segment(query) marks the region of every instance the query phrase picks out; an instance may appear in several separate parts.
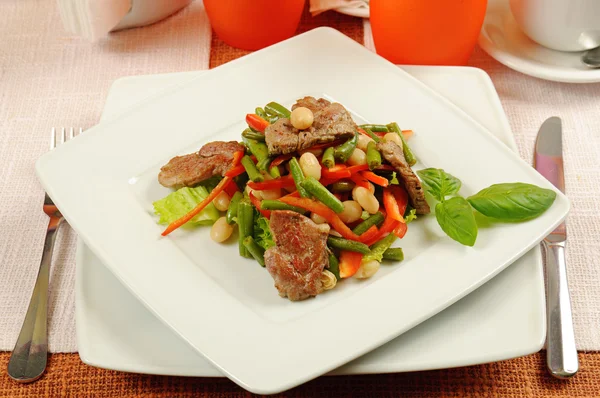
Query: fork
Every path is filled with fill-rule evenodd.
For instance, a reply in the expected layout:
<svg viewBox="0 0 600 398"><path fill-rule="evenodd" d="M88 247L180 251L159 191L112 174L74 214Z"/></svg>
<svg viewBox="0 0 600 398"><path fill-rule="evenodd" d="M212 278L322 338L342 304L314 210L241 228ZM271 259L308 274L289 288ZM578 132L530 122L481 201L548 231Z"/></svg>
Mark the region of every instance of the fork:
<svg viewBox="0 0 600 398"><path fill-rule="evenodd" d="M8 363L7 371L10 377L17 382L28 383L39 379L46 369L48 348L47 339L47 312L49 272L56 234L63 220L63 216L54 204L46 192L42 210L50 217L48 226L39 270L35 285L20 333ZM54 149L68 139L73 139L77 134L74 128L70 128L67 136L67 130L63 127L58 135L56 128L52 128L50 150ZM78 133L82 133L81 127Z"/></svg>

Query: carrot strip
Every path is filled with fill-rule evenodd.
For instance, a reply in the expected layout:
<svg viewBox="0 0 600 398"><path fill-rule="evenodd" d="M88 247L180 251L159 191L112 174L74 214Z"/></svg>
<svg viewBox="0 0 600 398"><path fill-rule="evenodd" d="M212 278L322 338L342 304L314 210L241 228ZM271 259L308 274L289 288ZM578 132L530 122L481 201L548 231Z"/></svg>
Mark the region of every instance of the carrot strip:
<svg viewBox="0 0 600 398"><path fill-rule="evenodd" d="M350 176L350 179L358 186L363 187L367 189L370 189L370 186L368 181L360 175L358 174L354 174Z"/></svg>
<svg viewBox="0 0 600 398"><path fill-rule="evenodd" d="M374 173L370 171L365 171L361 172L362 177L378 185L383 187L387 187L389 185L389 181L386 178L379 176Z"/></svg>
<svg viewBox="0 0 600 398"><path fill-rule="evenodd" d="M215 199L225 188L232 180L233 177L225 176L203 201L199 203L196 207L186 214L168 225L161 235L166 236L186 223L199 213ZM243 156L244 151L236 151L233 156L232 167L230 170L238 166L239 162Z"/></svg>
<svg viewBox="0 0 600 398"><path fill-rule="evenodd" d="M358 165L347 167L348 170L353 174L357 173L357 172L369 170L369 168L368 164L363 164L365 165Z"/></svg>
<svg viewBox="0 0 600 398"><path fill-rule="evenodd" d="M261 201L255 196L254 196L252 192L249 192L249 197L250 201L263 216L267 218L270 218L271 211L269 210L262 210L261 207Z"/></svg>
<svg viewBox="0 0 600 398"><path fill-rule="evenodd" d="M363 256L363 254L361 253L349 251L340 251L339 268L341 278L347 278L353 276L357 272L360 267Z"/></svg>
<svg viewBox="0 0 600 398"><path fill-rule="evenodd" d="M255 114L247 114L246 117L246 121L249 126L256 130L260 132L264 132L267 127L268 127L270 123L259 116Z"/></svg>
<svg viewBox="0 0 600 398"><path fill-rule="evenodd" d="M291 176L286 176L275 179L261 182L257 182L249 181L247 185L251 188L255 190L268 190L295 186L295 182Z"/></svg>
<svg viewBox="0 0 600 398"><path fill-rule="evenodd" d="M411 130L402 130L402 133L405 139L408 140L411 136L412 138L413 132L412 130Z"/></svg>
<svg viewBox="0 0 600 398"><path fill-rule="evenodd" d="M351 173L346 166L342 165L337 165L329 169L325 167L322 168L321 173L322 177L329 179L339 179L351 177Z"/></svg>

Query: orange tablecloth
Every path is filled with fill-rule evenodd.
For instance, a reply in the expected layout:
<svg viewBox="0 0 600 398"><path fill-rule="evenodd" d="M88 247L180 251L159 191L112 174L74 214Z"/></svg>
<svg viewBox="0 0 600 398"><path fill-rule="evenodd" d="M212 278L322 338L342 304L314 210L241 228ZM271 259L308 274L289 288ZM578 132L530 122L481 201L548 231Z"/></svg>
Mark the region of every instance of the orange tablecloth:
<svg viewBox="0 0 600 398"><path fill-rule="evenodd" d="M322 377L279 396L286 397L324 396L399 397L497 397L591 397L600 396L600 353L591 353L580 353L581 371L573 380L561 381L551 378L545 368L545 354L541 353L518 359L479 366L426 372L380 375ZM164 397L244 397L253 396L225 378L185 378L129 374L94 368L83 364L77 354L52 354L47 371L43 378L33 384L22 385L12 382L4 371L0 381L0 397L39 397L44 396L137 397L141 396ZM363 37L363 25L360 19L343 16L330 11L310 19L306 13L298 32L306 31L318 26L333 26L352 38L362 43ZM214 67L248 53L230 48L213 35L210 66ZM0 369L6 369L10 353L0 353Z"/></svg>

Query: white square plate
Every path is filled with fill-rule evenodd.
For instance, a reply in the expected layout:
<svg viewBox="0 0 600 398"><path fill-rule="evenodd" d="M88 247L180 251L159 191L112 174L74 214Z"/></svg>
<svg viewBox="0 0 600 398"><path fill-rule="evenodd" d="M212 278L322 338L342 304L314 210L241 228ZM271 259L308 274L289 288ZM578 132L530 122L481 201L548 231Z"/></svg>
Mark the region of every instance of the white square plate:
<svg viewBox="0 0 600 398"><path fill-rule="evenodd" d="M397 120L419 133L410 141L423 166L442 167L463 180L462 194L469 195L493 183L519 181L555 188L473 119L419 81L333 29L315 30L229 63L178 86L111 121L95 127L82 136L41 157L37 164L38 177L72 226L104 263L149 309L236 383L256 393L273 393L287 389L333 369L369 351L427 319L483 284L534 246L565 218L570 206L566 197L558 192L554 205L540 217L524 224L503 224L481 229L475 248L465 248L441 234L432 217L421 220L402 242L408 257L401 265L388 267L366 282L348 281L331 293L298 304L281 299L275 294L269 274L252 262L239 257L233 245L216 245L208 239L207 229L191 233L182 232L166 239L160 237L160 228L151 214L151 202L168 192L156 183L157 170L173 155L189 152L214 139L236 139L244 124L242 116L257 105L276 100L287 104L304 95L327 96L345 105L359 121Z"/></svg>
<svg viewBox="0 0 600 398"><path fill-rule="evenodd" d="M494 278L450 307L386 344L331 372L335 374L351 374L411 371L469 365L506 359L539 351L544 343L546 326L544 285L540 249L535 247ZM223 375L219 371L144 307L114 276L83 242L78 240L76 292L76 318L78 351L83 362L90 365L114 370L165 375L214 377ZM516 151L512 133L496 92L488 75L480 69L465 67L403 66L404 70L434 89L470 115L493 133L505 144ZM108 95L101 122L110 120L149 96L157 94L174 84L183 84L205 71L126 77L115 81Z"/></svg>

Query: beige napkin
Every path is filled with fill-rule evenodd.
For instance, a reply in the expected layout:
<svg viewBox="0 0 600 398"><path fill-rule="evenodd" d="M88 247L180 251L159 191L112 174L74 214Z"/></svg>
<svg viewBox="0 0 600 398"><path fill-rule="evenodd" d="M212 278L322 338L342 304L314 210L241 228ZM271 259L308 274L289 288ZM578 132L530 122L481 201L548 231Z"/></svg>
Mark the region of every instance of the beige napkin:
<svg viewBox="0 0 600 398"><path fill-rule="evenodd" d="M325 11L342 7L361 8L369 8L369 0L310 0L310 11L313 16L321 13Z"/></svg>

